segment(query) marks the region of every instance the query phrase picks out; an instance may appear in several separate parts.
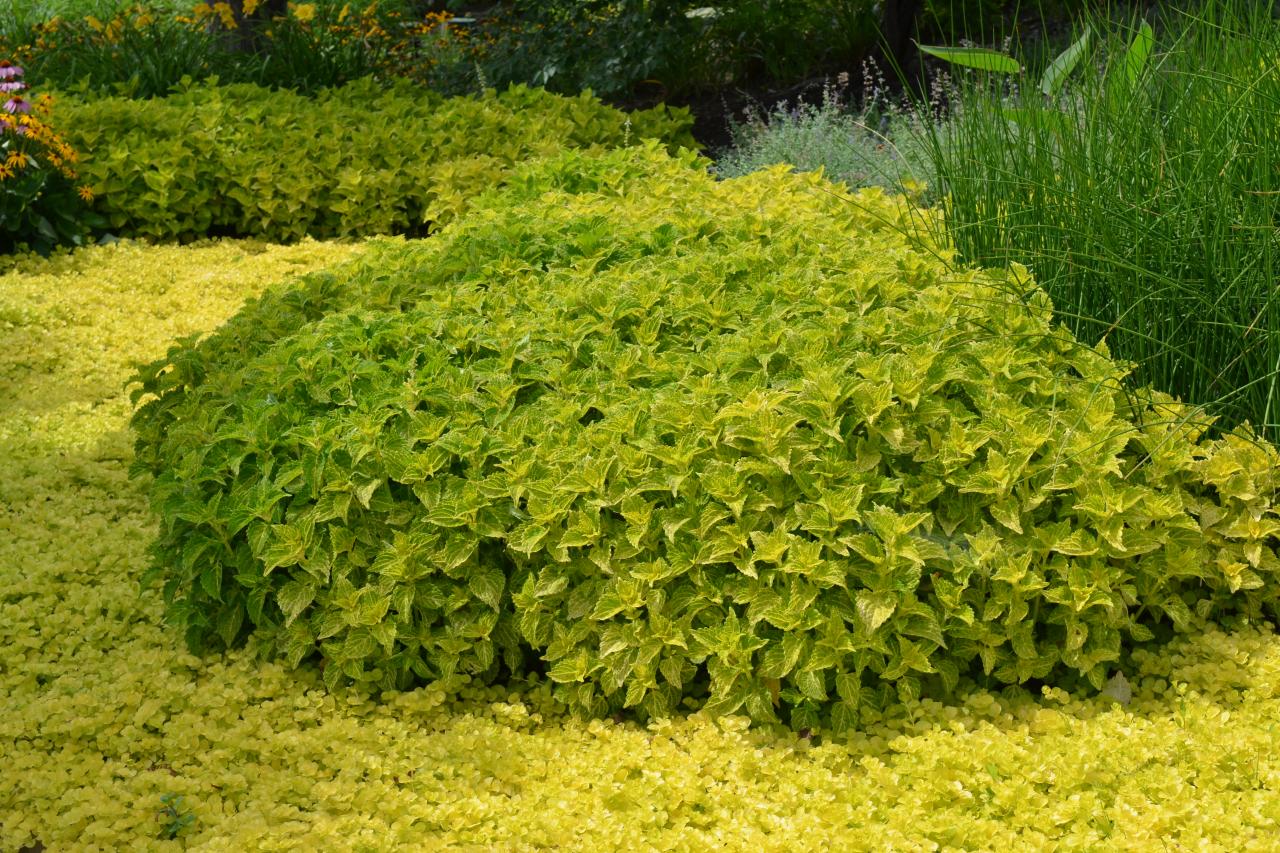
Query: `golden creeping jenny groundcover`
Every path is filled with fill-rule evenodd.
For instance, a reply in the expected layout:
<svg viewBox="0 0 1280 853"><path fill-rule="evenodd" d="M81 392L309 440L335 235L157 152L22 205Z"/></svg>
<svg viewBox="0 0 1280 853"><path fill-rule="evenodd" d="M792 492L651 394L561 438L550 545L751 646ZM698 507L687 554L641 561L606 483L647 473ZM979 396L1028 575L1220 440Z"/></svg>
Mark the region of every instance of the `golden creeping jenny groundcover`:
<svg viewBox="0 0 1280 853"><path fill-rule="evenodd" d="M969 692L948 705L911 701L845 741L811 741L731 717L679 716L644 726L561 717L545 687L464 689L456 701L428 689L371 698L325 690L314 667L290 671L239 652L202 659L184 653L178 632L163 626L158 592L137 593L153 528L142 485L129 482L128 398L120 389L133 361L158 357L174 338L212 329L271 281L341 261L362 249L309 243L283 248L231 242L186 248L102 247L51 260L21 259L0 283L0 577L0 848L40 842L52 849L637 849L737 850L876 849L1273 849L1280 830L1280 644L1270 626L1241 626L1231 634L1208 626L1159 650L1134 655L1132 702L1125 708L1088 695ZM161 797L177 794L194 820L169 841Z"/></svg>

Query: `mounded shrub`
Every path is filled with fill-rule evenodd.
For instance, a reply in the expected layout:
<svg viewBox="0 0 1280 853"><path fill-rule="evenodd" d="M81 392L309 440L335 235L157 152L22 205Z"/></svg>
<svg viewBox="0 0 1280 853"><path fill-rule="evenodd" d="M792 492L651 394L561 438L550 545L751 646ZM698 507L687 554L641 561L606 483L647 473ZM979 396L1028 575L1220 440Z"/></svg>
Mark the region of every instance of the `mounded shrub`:
<svg viewBox="0 0 1280 853"><path fill-rule="evenodd" d="M113 97L66 101L59 119L69 141L83 152L82 178L98 198L94 205L117 233L153 238L189 240L210 234L256 236L278 242L301 238L425 232L456 217L476 193L500 183L514 164L569 148L617 147L650 137L672 146L694 147L688 110L661 107L628 114L604 105L587 92L572 99L521 86L476 97L444 98L401 80L385 89L368 79L308 96L245 84L230 86L197 85L166 98L147 100Z"/></svg>
<svg viewBox="0 0 1280 853"><path fill-rule="evenodd" d="M153 502L164 523L154 554L171 613L195 649L235 645L251 634L260 651L295 664L318 655L326 680L395 688L430 680L455 690L464 674L492 680L543 666L564 702L593 715L629 707L660 716L683 704L840 730L902 698L945 695L969 674L1002 683L1086 679L1099 688L1125 647L1224 614L1276 614L1276 450L1240 432L1210 440L1184 407L1156 393L1125 391L1126 368L1052 323L1050 303L1024 271L955 271L911 207L874 189L848 199L817 178L774 170L716 183L689 154L673 159L652 146L592 156L571 152L521 171L431 242L388 246L349 267L264 296L211 337L144 367L135 472L154 475Z"/></svg>

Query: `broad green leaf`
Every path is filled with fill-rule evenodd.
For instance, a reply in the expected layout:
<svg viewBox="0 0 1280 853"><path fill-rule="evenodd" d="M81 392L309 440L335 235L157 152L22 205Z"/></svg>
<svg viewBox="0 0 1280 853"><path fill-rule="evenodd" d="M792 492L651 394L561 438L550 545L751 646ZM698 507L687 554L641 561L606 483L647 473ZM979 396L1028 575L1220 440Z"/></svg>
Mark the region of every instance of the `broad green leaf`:
<svg viewBox="0 0 1280 853"><path fill-rule="evenodd" d="M968 47L950 47L917 45L919 50L944 61L961 66L1009 74L1019 74L1022 69L1019 63L1010 56L986 48Z"/></svg>
<svg viewBox="0 0 1280 853"><path fill-rule="evenodd" d="M955 662L949 659L943 659L938 661L935 665L939 675L943 683L943 687L948 695L954 692L959 682L959 671Z"/></svg>
<svg viewBox="0 0 1280 853"><path fill-rule="evenodd" d="M270 537L264 551L259 555L264 565L264 574L268 574L276 568L297 565L305 558L306 552L313 539L314 523L297 523L275 524L270 526Z"/></svg>
<svg viewBox="0 0 1280 853"><path fill-rule="evenodd" d="M383 621L368 628L370 635L373 639L381 648L384 654L391 654L397 635L397 630L395 624L389 621Z"/></svg>
<svg viewBox="0 0 1280 853"><path fill-rule="evenodd" d="M540 575L533 590L534 598L544 598L558 595L568 586L569 578L567 574L550 574L548 570L544 570Z"/></svg>
<svg viewBox="0 0 1280 853"><path fill-rule="evenodd" d="M366 627L378 624L385 616L391 604L390 596L382 593L377 589L366 587L359 592L355 606L348 617L350 624Z"/></svg>
<svg viewBox="0 0 1280 853"><path fill-rule="evenodd" d="M1065 537L1056 538L1050 546L1051 550L1070 556L1089 556L1098 552L1097 542L1082 528L1077 528Z"/></svg>
<svg viewBox="0 0 1280 853"><path fill-rule="evenodd" d="M746 695L745 704L748 713L754 721L764 723L778 723L778 718L767 690L761 689L756 689L751 691Z"/></svg>
<svg viewBox="0 0 1280 853"><path fill-rule="evenodd" d="M348 631L336 656L342 660L344 665L349 662L360 663L376 650L377 644L373 636L366 627ZM350 677L356 677L364 671L361 664L353 674L348 673Z"/></svg>
<svg viewBox="0 0 1280 853"><path fill-rule="evenodd" d="M1018 502L1014 499L1007 499L991 504L989 510L993 518L1002 525L1016 533L1022 533L1021 514L1021 509Z"/></svg>
<svg viewBox="0 0 1280 853"><path fill-rule="evenodd" d="M341 667L335 662L331 660L327 660L322 673L322 678L327 689L332 692L336 691L342 682L344 675Z"/></svg>
<svg viewBox="0 0 1280 853"><path fill-rule="evenodd" d="M415 586L408 584L398 585L392 593L390 599L392 609L403 617L407 618L411 616L411 610L416 594L416 590Z"/></svg>
<svg viewBox="0 0 1280 853"><path fill-rule="evenodd" d="M1154 634L1150 629L1139 623L1135 622L1130 624L1128 630L1130 635L1135 642L1146 642L1154 639Z"/></svg>
<svg viewBox="0 0 1280 853"><path fill-rule="evenodd" d="M301 581L294 579L283 585L276 594L276 600L285 618L285 626L289 625L314 601L316 593L316 585L310 580Z"/></svg>
<svg viewBox="0 0 1280 853"><path fill-rule="evenodd" d="M315 639L305 627L305 623L295 623L291 630L287 631L283 652L285 659L290 666L296 666L309 654L315 650Z"/></svg>
<svg viewBox="0 0 1280 853"><path fill-rule="evenodd" d="M933 611L926 606L912 612L910 616L905 619L901 629L903 633L928 640L937 646L943 648L947 646L939 621Z"/></svg>
<svg viewBox="0 0 1280 853"><path fill-rule="evenodd" d="M356 498L365 509L369 509L371 498L378 487L382 485L384 481L380 479L373 479L362 483L356 487L354 493Z"/></svg>
<svg viewBox="0 0 1280 853"><path fill-rule="evenodd" d="M494 646L491 640L484 638L476 641L469 650L474 655L479 666L483 669L487 669L493 662L495 655L495 651Z"/></svg>
<svg viewBox="0 0 1280 853"><path fill-rule="evenodd" d="M820 725L820 718L817 704L810 702L803 702L793 707L790 718L792 728L797 731L814 730Z"/></svg>
<svg viewBox="0 0 1280 853"><path fill-rule="evenodd" d="M452 573L456 569L469 561L475 553L478 543L477 537L465 532L452 532L445 535L443 547L439 553L439 568L447 573Z"/></svg>
<svg viewBox="0 0 1280 853"><path fill-rule="evenodd" d="M1057 57L1050 64L1042 76L1040 86L1042 92L1049 96L1056 96L1061 90L1067 79L1087 53L1092 35L1091 27L1086 26L1080 37Z"/></svg>
<svg viewBox="0 0 1280 853"><path fill-rule="evenodd" d="M733 714L739 710L747 700L751 692L751 685L745 677L740 677L730 683L719 685L718 689L714 689L712 695L704 707L704 711L714 716L725 716Z"/></svg>
<svg viewBox="0 0 1280 853"><path fill-rule="evenodd" d="M865 590L857 593L855 597L857 611L868 632L873 632L886 622L893 614L897 606L897 595L891 592L874 592Z"/></svg>
<svg viewBox="0 0 1280 853"><path fill-rule="evenodd" d="M899 637L897 641L899 653L904 661L911 670L923 673L932 673L936 671L929 659L929 655L918 645L903 637Z"/></svg>
<svg viewBox="0 0 1280 853"><path fill-rule="evenodd" d="M1035 645L1032 635L1033 625L1024 621L1009 628L1008 633L1009 640L1014 652L1019 658L1028 659L1038 657L1039 653Z"/></svg>
<svg viewBox="0 0 1280 853"><path fill-rule="evenodd" d="M588 618L594 621L602 621L610 618L627 609L627 604L613 587L607 587L597 600Z"/></svg>
<svg viewBox="0 0 1280 853"><path fill-rule="evenodd" d="M624 702L624 707L634 707L640 704L646 697L648 690L647 685L642 682L637 680L628 682Z"/></svg>
<svg viewBox="0 0 1280 853"><path fill-rule="evenodd" d="M1161 608L1179 630L1187 630L1193 621L1193 617L1190 609L1178 595L1170 594L1161 603Z"/></svg>
<svg viewBox="0 0 1280 853"><path fill-rule="evenodd" d="M633 631L629 631L621 625L611 624L602 631L599 645L598 654L601 659L608 658L620 652L633 647Z"/></svg>
<svg viewBox="0 0 1280 853"><path fill-rule="evenodd" d="M793 674L792 679L804 695L817 701L826 701L827 693L824 683L823 673L815 671L803 671Z"/></svg>
<svg viewBox="0 0 1280 853"><path fill-rule="evenodd" d="M831 709L831 726L834 732L838 734L855 730L858 726L860 717L858 707L842 701L834 704Z"/></svg>
<svg viewBox="0 0 1280 853"><path fill-rule="evenodd" d="M336 636L347 627L347 621L343 611L328 609L320 612L312 617L316 639L323 640Z"/></svg>
<svg viewBox="0 0 1280 853"><path fill-rule="evenodd" d="M918 702L921 694L921 681L918 677L910 675L897 679L894 683L895 690L898 700L905 705L910 705Z"/></svg>
<svg viewBox="0 0 1280 853"><path fill-rule="evenodd" d="M404 553L393 545L385 548L377 555L370 568L372 572L397 580L405 578L407 569L407 559Z"/></svg>
<svg viewBox="0 0 1280 853"><path fill-rule="evenodd" d="M522 637L536 647L545 647L550 640L552 625L550 614L541 611L527 610L520 614L519 621L519 630Z"/></svg>
<svg viewBox="0 0 1280 853"><path fill-rule="evenodd" d="M642 710L652 719L662 719L671 717L674 710L674 696L672 691L660 688L649 690L641 704Z"/></svg>
<svg viewBox="0 0 1280 853"><path fill-rule="evenodd" d="M835 686L837 694L842 701L852 706L857 706L861 700L862 683L860 675L853 673L838 673L835 677Z"/></svg>
<svg viewBox="0 0 1280 853"><path fill-rule="evenodd" d="M222 562L211 562L202 569L199 576L200 584L206 595L217 601L221 601L221 593L223 570Z"/></svg>
<svg viewBox="0 0 1280 853"><path fill-rule="evenodd" d="M500 569L482 564L477 564L470 569L467 580L468 589L478 598L495 611L499 611L502 595L505 588L506 580L505 576Z"/></svg>
<svg viewBox="0 0 1280 853"><path fill-rule="evenodd" d="M507 546L512 550L522 554L531 555L538 550L543 539L547 536L549 529L546 525L532 522L527 522L509 533L507 537Z"/></svg>
<svg viewBox="0 0 1280 853"><path fill-rule="evenodd" d="M673 688L680 689L683 685L684 678L683 673L684 664L681 658L670 655L664 656L659 665L659 670L665 679Z"/></svg>
<svg viewBox="0 0 1280 853"><path fill-rule="evenodd" d="M233 600L229 602L220 610L217 620L217 632L226 647L231 647L243 624L245 612L238 602Z"/></svg>
<svg viewBox="0 0 1280 853"><path fill-rule="evenodd" d="M1126 80L1131 87L1135 84L1146 66L1154 44L1154 35L1153 30L1149 23L1142 21L1139 30L1130 44L1124 58L1124 64Z"/></svg>

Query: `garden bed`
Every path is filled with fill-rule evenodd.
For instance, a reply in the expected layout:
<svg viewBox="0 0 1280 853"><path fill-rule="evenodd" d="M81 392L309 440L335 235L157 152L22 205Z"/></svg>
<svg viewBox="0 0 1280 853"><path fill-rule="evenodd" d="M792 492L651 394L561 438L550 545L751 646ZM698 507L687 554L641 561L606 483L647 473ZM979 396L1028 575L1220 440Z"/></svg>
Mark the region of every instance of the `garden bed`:
<svg viewBox="0 0 1280 853"><path fill-rule="evenodd" d="M1055 222L1079 223L1092 238L1127 234L1113 216L1155 204L1127 183L1107 192L990 194L995 153L1020 150L977 133L969 209L953 162L945 213L874 189L861 193L777 166L769 150L718 170L688 150L688 115L660 110L647 117L526 88L454 101L361 83L364 126L345 129L346 98L188 85L171 99L64 102L83 154L78 186L43 118L12 105L10 147L39 142L57 155L63 202L94 205L75 240L114 222L110 246L0 258L0 703L0 850L166 849L759 850L1135 849L1271 850L1280 831L1280 642L1275 617L1277 451L1239 421L1273 430L1272 399L1210 432L1188 391L1173 381L1128 380L1124 328L1107 328L1114 352L1064 328L1077 312L1025 235L991 256L967 254L965 213L1042 232ZM1185 345L1184 318L1207 318L1250 389L1273 377L1274 313L1205 283L1158 338L1163 349ZM1214 148L1258 167L1218 187L1270 234L1271 160L1233 154L1262 145L1268 123L1186 121L1192 150L1211 123L1242 135ZM1134 128L1178 78L1176 57L1215 49L1209 34L1093 89ZM787 161L798 164L804 134L831 141L856 129L827 88L823 107L770 114ZM329 197L270 140L297 137L337 158L358 142L368 149ZM136 130L164 112L176 126L208 125L203 182L183 184L182 157ZM1234 53L1188 114L1219 115L1217 94L1275 63L1278 40ZM1196 210L1179 208L1186 231L1141 231L1172 281L1199 280L1171 247L1202 244ZM1267 278L1274 254L1212 227L1220 269ZM1226 175L1207 159L1185 174L1159 164L1150 199L1207 195L1160 191ZM1099 171L1028 159L1032 183L1093 187ZM967 96L1005 134L1004 90L976 86ZM1110 156L1141 164L1166 141L1133 133ZM1267 74L1229 107L1267 118ZM1114 265L1115 293L1151 301L1127 262ZM385 145L372 126L409 134L429 157ZM311 33L315 6L294 3L289 24ZM853 138L855 159L887 148L870 134ZM196 242L176 247L115 240L131 234ZM491 130L450 141L462 115ZM9 92L25 91L20 68L0 64ZM247 116L258 124L230 144L226 124ZM208 241L221 233L303 242ZM1134 48L1115 35L1106 56Z"/></svg>
<svg viewBox="0 0 1280 853"><path fill-rule="evenodd" d="M655 850L922 849L1179 849L1268 850L1280 829L1280 758L1274 750L1280 713L1280 641L1268 627L1225 633L1210 627L1139 660L1127 708L1092 694L970 693L945 706L935 702L907 704L880 723L837 743L695 714L652 723L580 722L557 714L546 686L476 688L449 702L429 688L372 700L325 690L314 666L291 671L238 652L200 660L183 651L179 632L164 626L159 592L137 595L153 525L142 486L128 481L130 404L120 389L132 360L155 358L176 337L211 330L269 281L338 262L360 248L312 243L283 248L230 242L184 248L102 247L47 261L25 257L0 282L0 543L0 750L7 771L0 781L0 844L7 849L228 849L624 849L641 839Z"/></svg>

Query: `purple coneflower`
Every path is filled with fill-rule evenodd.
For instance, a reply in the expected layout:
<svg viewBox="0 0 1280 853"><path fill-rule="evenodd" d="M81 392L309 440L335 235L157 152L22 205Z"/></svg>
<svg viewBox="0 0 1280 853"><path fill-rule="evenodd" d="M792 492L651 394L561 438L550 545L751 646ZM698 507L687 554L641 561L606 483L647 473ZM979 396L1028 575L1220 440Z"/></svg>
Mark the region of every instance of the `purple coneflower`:
<svg viewBox="0 0 1280 853"><path fill-rule="evenodd" d="M9 81L0 82L0 92L14 92L21 91L27 87L26 83L20 80L13 80Z"/></svg>
<svg viewBox="0 0 1280 853"><path fill-rule="evenodd" d="M14 114L23 114L31 112L31 103L20 96L14 96L7 101L4 106L5 111Z"/></svg>
<svg viewBox="0 0 1280 853"><path fill-rule="evenodd" d="M0 60L0 80L7 80L21 76L25 73L21 67L14 65L9 60Z"/></svg>

